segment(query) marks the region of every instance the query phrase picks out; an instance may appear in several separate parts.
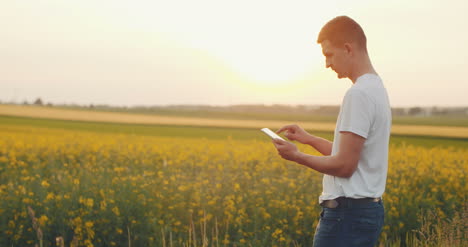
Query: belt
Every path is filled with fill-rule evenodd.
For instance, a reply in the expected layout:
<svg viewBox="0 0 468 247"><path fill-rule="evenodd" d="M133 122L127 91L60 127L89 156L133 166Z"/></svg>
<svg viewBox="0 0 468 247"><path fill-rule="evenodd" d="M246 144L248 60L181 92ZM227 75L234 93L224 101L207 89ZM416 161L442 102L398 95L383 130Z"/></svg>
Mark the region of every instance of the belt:
<svg viewBox="0 0 468 247"><path fill-rule="evenodd" d="M330 200L324 200L320 205L325 208L349 208L374 202L381 202L381 198L363 198L355 199L357 198L338 197L338 198Z"/></svg>

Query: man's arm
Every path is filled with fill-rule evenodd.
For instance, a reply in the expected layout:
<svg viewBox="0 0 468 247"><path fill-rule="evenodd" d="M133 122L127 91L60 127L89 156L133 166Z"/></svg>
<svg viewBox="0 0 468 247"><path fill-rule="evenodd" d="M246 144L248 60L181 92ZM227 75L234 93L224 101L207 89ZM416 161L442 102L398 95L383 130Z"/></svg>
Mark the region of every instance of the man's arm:
<svg viewBox="0 0 468 247"><path fill-rule="evenodd" d="M285 136L290 140L294 141L294 140L304 144L308 144L314 148L323 155L330 155L331 153L333 143L327 140L310 134L296 124L291 125L287 125L279 129L276 133L285 132Z"/></svg>
<svg viewBox="0 0 468 247"><path fill-rule="evenodd" d="M333 142L331 142L323 138L322 138L315 136L311 136L307 141L307 142L303 144L307 144L313 147L314 148L323 155L327 156L331 155Z"/></svg>
<svg viewBox="0 0 468 247"><path fill-rule="evenodd" d="M351 177L357 167L363 146L366 139L360 136L350 132L341 132L340 143L339 150L337 154L330 156L316 156L305 154L299 151L295 145L286 141L278 140L273 141L280 155L285 159L304 165L317 171L326 174L339 177Z"/></svg>

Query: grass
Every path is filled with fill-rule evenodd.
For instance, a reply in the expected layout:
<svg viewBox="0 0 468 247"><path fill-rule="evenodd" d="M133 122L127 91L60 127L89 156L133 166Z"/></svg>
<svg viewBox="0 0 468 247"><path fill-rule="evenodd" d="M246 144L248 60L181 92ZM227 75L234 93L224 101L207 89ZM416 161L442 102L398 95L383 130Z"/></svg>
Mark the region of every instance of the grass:
<svg viewBox="0 0 468 247"><path fill-rule="evenodd" d="M418 216L418 222L420 223L420 227L407 233L405 239L398 238L398 237L392 240L385 241L385 243L381 243L380 247L400 247L404 246L413 247L438 247L442 246L451 247L461 247L468 246L468 233L467 229L468 211L468 205L466 202L465 205L450 218L443 218L439 216L435 212L430 210L422 211Z"/></svg>

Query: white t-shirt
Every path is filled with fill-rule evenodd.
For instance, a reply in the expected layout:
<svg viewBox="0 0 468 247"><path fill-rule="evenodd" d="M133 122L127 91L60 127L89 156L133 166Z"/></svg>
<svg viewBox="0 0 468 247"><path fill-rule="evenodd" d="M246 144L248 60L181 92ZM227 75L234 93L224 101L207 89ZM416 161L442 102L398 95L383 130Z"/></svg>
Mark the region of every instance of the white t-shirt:
<svg viewBox="0 0 468 247"><path fill-rule="evenodd" d="M323 176L323 192L318 201L328 200L343 196L353 198L363 198L367 197L376 198L381 197L385 189L388 166L388 156L389 140L391 125L391 110L387 93L382 81L378 75L374 74L364 74L358 78L353 86L347 91L342 103L339 115L337 120L331 156L335 154L339 151L340 136L340 132L351 132L366 138L356 170L350 178L344 178L327 175Z"/></svg>

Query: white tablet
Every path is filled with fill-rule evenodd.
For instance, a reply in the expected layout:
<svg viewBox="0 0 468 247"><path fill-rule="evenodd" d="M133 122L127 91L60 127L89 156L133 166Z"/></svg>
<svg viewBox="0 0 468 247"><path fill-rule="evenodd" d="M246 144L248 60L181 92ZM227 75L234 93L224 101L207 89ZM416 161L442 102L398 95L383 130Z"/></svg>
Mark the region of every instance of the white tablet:
<svg viewBox="0 0 468 247"><path fill-rule="evenodd" d="M263 132L271 138L274 139L279 139L285 141L285 140L274 132L272 131L268 128L262 128L261 131Z"/></svg>

